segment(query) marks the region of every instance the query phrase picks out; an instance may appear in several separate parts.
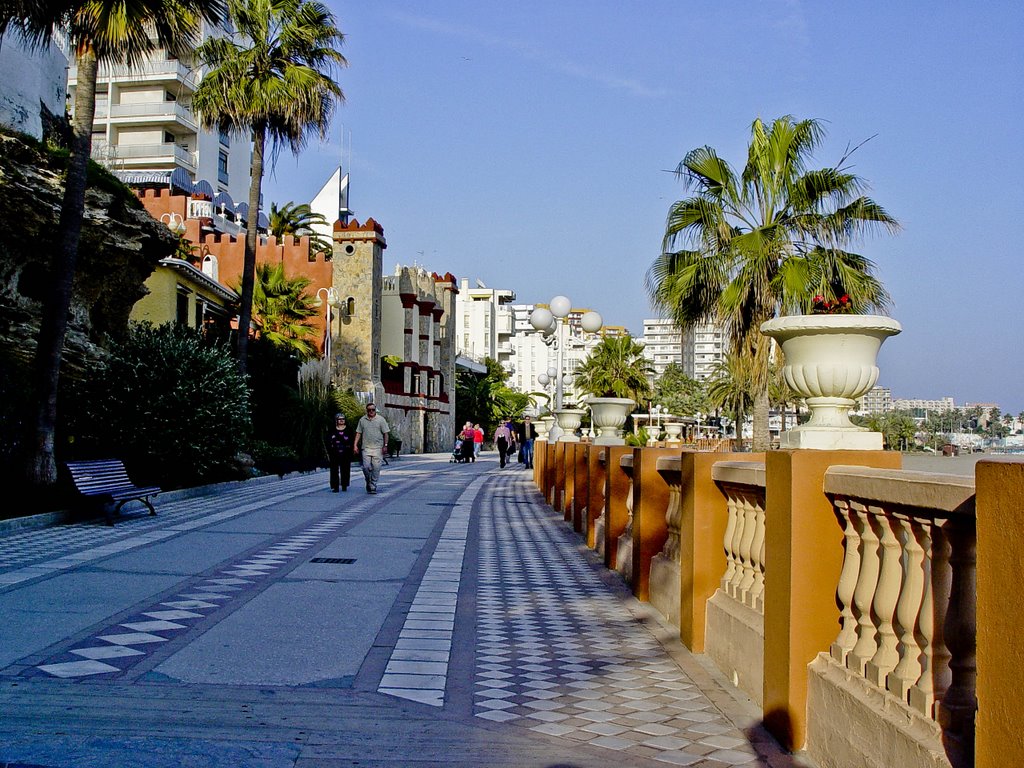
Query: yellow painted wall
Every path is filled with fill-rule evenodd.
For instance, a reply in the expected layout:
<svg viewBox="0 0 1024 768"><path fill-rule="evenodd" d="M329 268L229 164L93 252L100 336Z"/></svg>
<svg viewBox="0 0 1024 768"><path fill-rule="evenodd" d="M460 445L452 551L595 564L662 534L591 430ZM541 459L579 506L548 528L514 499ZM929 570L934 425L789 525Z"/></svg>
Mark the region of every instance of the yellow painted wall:
<svg viewBox="0 0 1024 768"><path fill-rule="evenodd" d="M145 285L149 293L134 305L129 317L132 322L149 322L157 326L170 322L175 322L177 318L177 297L179 285L189 290L188 325L196 327L196 301L204 298L210 305L221 307L225 305L224 300L207 287L189 279L188 275L163 265L158 265L153 274L146 280Z"/></svg>

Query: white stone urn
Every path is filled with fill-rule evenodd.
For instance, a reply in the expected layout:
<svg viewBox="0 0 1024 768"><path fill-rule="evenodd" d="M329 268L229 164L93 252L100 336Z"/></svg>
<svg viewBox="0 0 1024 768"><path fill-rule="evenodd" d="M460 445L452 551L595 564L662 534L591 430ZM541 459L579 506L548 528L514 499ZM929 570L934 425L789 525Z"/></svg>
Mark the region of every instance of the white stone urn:
<svg viewBox="0 0 1024 768"><path fill-rule="evenodd" d="M574 432L581 426L583 416L587 413L584 409L564 408L554 411L557 425L561 432L557 438L557 442L579 442L579 439Z"/></svg>
<svg viewBox="0 0 1024 768"><path fill-rule="evenodd" d="M605 397L588 397L587 403L592 413L592 426L598 430L598 435L594 440L594 444L607 445L624 445L625 441L622 435L622 429L630 413L635 405L635 401L629 398Z"/></svg>
<svg viewBox="0 0 1024 768"><path fill-rule="evenodd" d="M553 416L547 416L536 419L533 423L537 436L536 441L547 440L547 436L554 418Z"/></svg>
<svg viewBox="0 0 1024 768"><path fill-rule="evenodd" d="M676 446L681 444L681 437L684 426L683 422L666 422L663 426L666 436L665 442L670 446Z"/></svg>
<svg viewBox="0 0 1024 768"><path fill-rule="evenodd" d="M782 434L780 444L782 448L833 450L882 450L883 435L852 424L848 415L858 399L874 386L880 373L875 362L883 340L902 331L898 322L886 316L836 314L780 317L762 324L761 332L773 338L781 345L785 358L783 374L787 384L805 400L811 412L810 421Z"/></svg>

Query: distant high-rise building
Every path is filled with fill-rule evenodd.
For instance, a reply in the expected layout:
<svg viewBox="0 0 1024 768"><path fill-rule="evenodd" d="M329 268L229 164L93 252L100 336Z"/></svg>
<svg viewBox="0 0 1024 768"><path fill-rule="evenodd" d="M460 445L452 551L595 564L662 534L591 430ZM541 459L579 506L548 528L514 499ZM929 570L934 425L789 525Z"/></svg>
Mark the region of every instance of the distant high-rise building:
<svg viewBox="0 0 1024 768"><path fill-rule="evenodd" d="M856 410L862 413L870 414L885 413L893 409L893 402L890 388L875 386L858 401Z"/></svg>
<svg viewBox="0 0 1024 768"><path fill-rule="evenodd" d="M125 182L134 185L176 183L180 189L203 180L210 186L201 190L212 198L225 193L236 203L247 200L251 162L251 142L248 134L203 130L191 108L192 96L202 76L190 60L176 58L163 48L158 48L139 65L102 64L98 71L92 145L92 159L106 166ZM73 106L78 77L77 67L72 63L68 73L68 88ZM204 22L198 43L224 32Z"/></svg>
<svg viewBox="0 0 1024 768"><path fill-rule="evenodd" d="M654 367L655 376L660 376L670 364L680 365L686 375L699 381L705 380L711 376L715 367L722 359L727 347L724 331L717 324L705 323L689 326L683 331L672 320L660 318L644 320L644 334L641 340L645 346L645 355Z"/></svg>

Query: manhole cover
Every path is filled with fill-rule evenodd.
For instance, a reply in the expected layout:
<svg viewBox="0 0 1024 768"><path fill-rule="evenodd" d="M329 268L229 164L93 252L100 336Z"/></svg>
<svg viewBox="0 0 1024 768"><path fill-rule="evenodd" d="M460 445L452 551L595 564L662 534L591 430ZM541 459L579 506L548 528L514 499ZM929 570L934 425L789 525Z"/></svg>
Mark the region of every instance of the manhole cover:
<svg viewBox="0 0 1024 768"><path fill-rule="evenodd" d="M355 562L355 558L337 558L317 557L311 559L310 563L339 564L351 564Z"/></svg>

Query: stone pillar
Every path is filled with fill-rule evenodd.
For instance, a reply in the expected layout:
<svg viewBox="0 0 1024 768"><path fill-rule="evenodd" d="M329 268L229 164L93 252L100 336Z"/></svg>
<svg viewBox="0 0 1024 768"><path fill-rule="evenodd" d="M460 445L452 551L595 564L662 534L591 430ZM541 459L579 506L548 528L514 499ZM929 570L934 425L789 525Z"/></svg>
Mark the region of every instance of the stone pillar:
<svg viewBox="0 0 1024 768"><path fill-rule="evenodd" d="M631 582L633 592L640 601L649 601L649 584L651 559L660 552L667 538L667 525L666 514L668 502L668 486L665 480L657 471L657 458L678 455L680 451L676 448L641 448L634 452L633 477L634 481L632 577Z"/></svg>
<svg viewBox="0 0 1024 768"><path fill-rule="evenodd" d="M588 480L587 473L588 467L587 456L591 447L590 443L573 443L572 457L573 479L573 490L570 508L573 530L578 533L586 534L587 522L583 516L588 504Z"/></svg>
<svg viewBox="0 0 1024 768"><path fill-rule="evenodd" d="M843 533L836 521L830 501L823 493L824 472L832 465L853 465L900 469L902 457L898 452L869 451L783 450L766 454L765 617L763 710L765 726L786 749L802 749L806 738L806 720L808 665L820 652L828 653L840 622L836 591L844 558Z"/></svg>
<svg viewBox="0 0 1024 768"><path fill-rule="evenodd" d="M977 693L978 705L975 742L975 767L980 768L995 768L1024 765L1024 739L1021 735L1021 723L1024 713L1021 696L1024 689L1024 668L1020 660L1021 634L1024 629L1024 604L1021 599L1023 581L1024 528L1021 524L1021 512L1024 507L1024 461L1015 460L980 460L976 468L977 555Z"/></svg>
<svg viewBox="0 0 1024 768"><path fill-rule="evenodd" d="M605 446L606 463L604 552L604 563L607 568L615 570L618 540L625 531L628 519L627 498L631 478L621 468L620 460L623 456L632 454L633 448L629 446Z"/></svg>
<svg viewBox="0 0 1024 768"><path fill-rule="evenodd" d="M586 528L587 546L592 549L597 549L598 545L597 532L597 522L603 511L605 499L606 466L602 457L606 455L604 446L591 445L587 453L587 519Z"/></svg>

